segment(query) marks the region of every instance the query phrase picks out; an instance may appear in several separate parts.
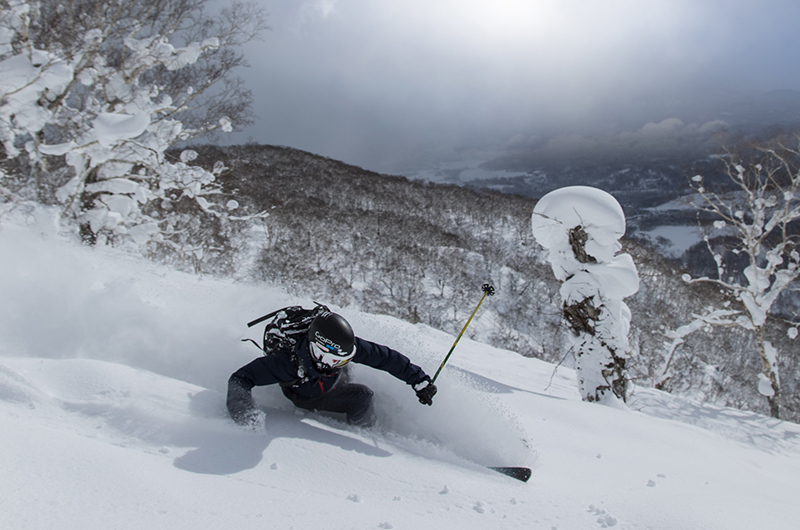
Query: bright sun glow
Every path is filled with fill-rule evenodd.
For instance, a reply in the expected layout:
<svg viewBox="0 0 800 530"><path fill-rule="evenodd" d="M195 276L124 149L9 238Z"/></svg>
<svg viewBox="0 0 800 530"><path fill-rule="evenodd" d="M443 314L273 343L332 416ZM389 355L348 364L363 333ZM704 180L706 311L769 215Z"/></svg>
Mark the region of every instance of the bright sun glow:
<svg viewBox="0 0 800 530"><path fill-rule="evenodd" d="M454 6L469 23L486 35L501 37L510 36L515 37L559 25L563 16L563 10L559 9L558 2L550 0L496 0L489 2L482 0L467 2L457 2Z"/></svg>

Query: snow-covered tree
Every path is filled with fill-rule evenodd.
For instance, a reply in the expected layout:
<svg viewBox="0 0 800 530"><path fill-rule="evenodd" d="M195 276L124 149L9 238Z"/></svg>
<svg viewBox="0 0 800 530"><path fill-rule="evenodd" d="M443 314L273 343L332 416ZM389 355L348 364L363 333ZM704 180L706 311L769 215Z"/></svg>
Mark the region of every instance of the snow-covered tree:
<svg viewBox="0 0 800 530"><path fill-rule="evenodd" d="M619 240L625 233L626 221L620 204L609 194L596 188L576 186L558 189L544 196L537 204L532 215L532 230L537 242L548 250L548 258L556 278L563 282L560 292L563 315L573 333L571 338L577 359L577 375L580 390L583 400L610 403L627 399L628 381L626 363L630 355L628 337L631 315L623 299L636 293L639 287L639 278L631 256L627 254L618 254L621 248Z"/></svg>
<svg viewBox="0 0 800 530"><path fill-rule="evenodd" d="M205 0L78 0L67 2L52 0L0 0L0 138L6 159L27 156L29 171L16 176L41 183L49 165L64 165L66 182L47 182L58 187L54 195L63 206L62 216L78 220L84 240L94 243L98 237L128 236L138 243L167 238L162 219L152 216L146 207L151 203L169 209L170 204L192 199L204 211L220 217L236 206L235 201L219 207L208 199L217 192L214 179L225 167L219 163L212 172L191 164L196 154L187 149L178 158L168 156L168 150L183 142L215 132L227 132L250 121L251 94L234 75L234 69L244 63L238 47L263 31L263 13L255 4L235 3L212 16L204 12Z"/></svg>
<svg viewBox="0 0 800 530"><path fill-rule="evenodd" d="M781 385L778 364L778 352L766 336L765 323L777 299L800 275L800 252L797 248L800 234L800 147L791 148L777 140L755 147L746 162L743 155L730 153L720 158L729 181L726 191L713 192L703 175L692 177L693 188L702 200L697 208L714 216L711 234L706 235L705 240L716 265L716 277L691 278L688 274L683 277L688 283L711 282L732 295L735 305L722 308L710 308L707 314L694 316L694 323L683 328L686 332L700 327L697 323L718 326L738 325L754 333L762 370L757 381L759 391L768 400L771 416L780 418ZM796 328L790 328L791 333L796 334ZM800 145L800 139L793 142Z"/></svg>

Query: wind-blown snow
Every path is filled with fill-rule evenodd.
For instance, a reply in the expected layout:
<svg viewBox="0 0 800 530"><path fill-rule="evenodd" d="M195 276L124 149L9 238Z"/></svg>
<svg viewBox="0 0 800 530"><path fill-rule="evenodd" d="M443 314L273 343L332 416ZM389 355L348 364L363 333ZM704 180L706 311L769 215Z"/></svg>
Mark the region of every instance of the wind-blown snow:
<svg viewBox="0 0 800 530"><path fill-rule="evenodd" d="M275 387L257 389L256 398L268 415L265 433L237 428L225 415L224 392L228 375L259 353L240 339L249 335L245 322L288 303L312 303L274 288L186 275L103 248L80 248L33 230L0 225L0 528L6 529L327 528L592 529L787 529L796 527L800 492L800 427L747 412L702 405L652 390L639 388L627 412L580 401L573 372L463 338L436 384L441 387L432 407L420 406L409 387L383 373L358 365L353 377L375 389L380 423L375 431L354 430L332 419L296 413ZM359 335L399 348L432 374L454 338L426 327L340 307ZM535 473L527 485L483 469L485 465L531 465Z"/></svg>

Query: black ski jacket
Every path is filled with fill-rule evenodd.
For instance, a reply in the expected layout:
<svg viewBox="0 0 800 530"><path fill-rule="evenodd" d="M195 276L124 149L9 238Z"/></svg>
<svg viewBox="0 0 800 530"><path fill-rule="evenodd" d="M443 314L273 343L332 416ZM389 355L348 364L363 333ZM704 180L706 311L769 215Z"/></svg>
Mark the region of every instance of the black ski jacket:
<svg viewBox="0 0 800 530"><path fill-rule="evenodd" d="M298 342L293 350L279 350L254 360L234 372L229 379L228 384L227 407L232 418L239 421L249 412L255 409L251 391L254 386L281 384L285 391L291 393L293 399L308 400L317 398L335 387L341 375L341 369L328 374L317 371L310 357L307 338L303 337ZM418 366L413 364L408 357L393 349L356 337L356 353L351 362L365 365L385 371L410 385L415 385L431 378Z"/></svg>

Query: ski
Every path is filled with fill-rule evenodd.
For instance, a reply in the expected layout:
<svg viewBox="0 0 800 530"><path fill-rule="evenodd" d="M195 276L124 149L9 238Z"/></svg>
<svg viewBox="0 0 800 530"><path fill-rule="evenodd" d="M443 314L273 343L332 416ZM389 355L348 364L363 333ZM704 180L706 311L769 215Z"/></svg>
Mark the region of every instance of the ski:
<svg viewBox="0 0 800 530"><path fill-rule="evenodd" d="M531 468L521 467L488 467L492 470L524 482L528 481L532 474Z"/></svg>

